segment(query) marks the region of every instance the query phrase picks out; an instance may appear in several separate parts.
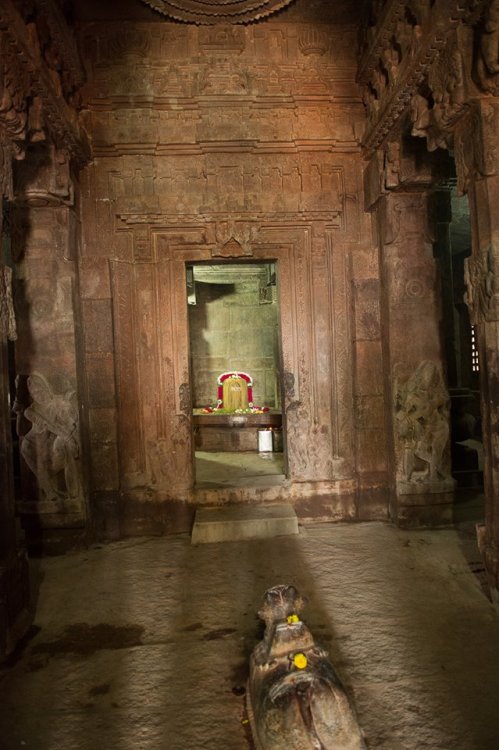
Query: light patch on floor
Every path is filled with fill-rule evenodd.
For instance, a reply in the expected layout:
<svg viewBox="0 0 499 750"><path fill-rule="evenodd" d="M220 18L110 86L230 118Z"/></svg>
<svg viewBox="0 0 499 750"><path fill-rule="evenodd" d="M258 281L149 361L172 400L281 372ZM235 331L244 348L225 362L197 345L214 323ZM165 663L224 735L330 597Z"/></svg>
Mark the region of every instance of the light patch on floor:
<svg viewBox="0 0 499 750"><path fill-rule="evenodd" d="M285 479L283 471L283 454L275 452L262 453L252 452L206 452L196 451L195 458L195 466L196 488L233 487L268 486L282 483Z"/></svg>

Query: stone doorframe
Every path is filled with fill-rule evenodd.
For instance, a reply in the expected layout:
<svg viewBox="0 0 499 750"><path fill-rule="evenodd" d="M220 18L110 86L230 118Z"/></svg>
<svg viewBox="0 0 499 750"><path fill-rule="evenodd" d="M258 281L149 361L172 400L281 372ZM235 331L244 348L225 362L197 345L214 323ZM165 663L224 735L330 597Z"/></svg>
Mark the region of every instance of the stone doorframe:
<svg viewBox="0 0 499 750"><path fill-rule="evenodd" d="M341 246L333 253L332 228L326 225L313 230L323 235L317 244L310 224L252 226L249 222L207 222L182 226L127 225L133 237L133 257L126 260L110 259L115 351L115 377L117 388L119 470L122 502L134 504L133 515L141 515L136 503L173 501L188 502L194 501L192 406L190 387L186 265L198 261L250 260L279 263L280 313L283 378L283 418L286 423L289 478L285 493L290 497L290 486L295 486L296 497L325 496L344 494L343 502L352 504L351 515L354 511L352 386L347 364L351 361L349 327L348 260ZM318 349L327 334L330 343L316 367ZM339 368L334 355L336 347L346 356Z"/></svg>
<svg viewBox="0 0 499 750"><path fill-rule="evenodd" d="M242 255L233 249L222 257L214 256L209 246L171 242L168 233L159 233L152 239L158 253L155 260L130 263L111 261L117 353L116 360L120 433L127 440L122 440L120 453L122 478L131 487L136 486L137 473L143 480L147 475L151 459L147 456L148 434L152 426L141 412L140 398L130 404L129 393L142 393L142 398L148 400L148 392L155 400L145 406L155 412L156 444L163 444L161 451L162 461L171 460L168 473L165 465L162 473L173 490L180 495L192 491L194 484L193 470L192 411L188 314L186 286L186 268L189 263L204 261L223 262L241 259L279 263L281 296L290 301L293 297L293 283L290 256L292 245L267 245L257 247L251 255ZM294 399L299 399L299 381L296 345L298 325L296 307L284 304L281 309L283 385L283 414L287 412ZM148 295L154 300L152 309L144 323L151 323L150 336L156 329L159 360L153 351L136 341L144 331L134 332L128 302L135 284L139 300L146 304ZM138 345L142 355L135 371L130 367L128 349L131 339ZM169 451L169 435L175 435ZM148 363L149 375L145 372L144 363ZM152 474L153 485L158 475ZM141 311L134 309L134 316Z"/></svg>

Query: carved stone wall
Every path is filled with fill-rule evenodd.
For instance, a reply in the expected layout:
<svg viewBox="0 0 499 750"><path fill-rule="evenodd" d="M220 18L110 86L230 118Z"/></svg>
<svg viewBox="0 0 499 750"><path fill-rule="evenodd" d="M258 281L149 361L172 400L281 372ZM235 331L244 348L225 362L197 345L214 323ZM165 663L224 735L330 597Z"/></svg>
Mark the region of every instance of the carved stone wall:
<svg viewBox="0 0 499 750"><path fill-rule="evenodd" d="M290 484L281 491L293 495L305 516L356 517L359 474L371 486L373 469L378 486L383 468L364 460L368 441L357 444L353 411L354 383L352 280L359 277L356 289L359 341L365 341L363 367L379 356L379 330L369 325L370 307L375 304L377 272L368 225L362 221L360 140L363 114L355 82L355 28L347 26L271 22L252 26L195 27L170 24L93 24L82 28L81 41L89 77L84 93L86 123L97 159L82 175L83 242L80 268L93 493L95 508L115 507L117 529L170 528L179 523L180 508L202 498L193 490L191 407L184 266L191 261L248 258L277 261L280 284L284 404ZM380 409L365 401L364 420L371 430L380 424ZM369 271L353 257L370 257ZM387 512L374 504L367 515Z"/></svg>

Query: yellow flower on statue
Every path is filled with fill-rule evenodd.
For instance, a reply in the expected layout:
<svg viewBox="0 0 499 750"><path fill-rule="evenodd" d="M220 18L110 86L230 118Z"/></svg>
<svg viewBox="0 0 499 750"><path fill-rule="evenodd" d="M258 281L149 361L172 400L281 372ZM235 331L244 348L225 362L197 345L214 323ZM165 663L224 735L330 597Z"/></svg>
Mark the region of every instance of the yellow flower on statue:
<svg viewBox="0 0 499 750"><path fill-rule="evenodd" d="M299 669L303 669L307 667L308 662L307 658L304 653L298 652L300 653L295 654L293 658L293 665Z"/></svg>

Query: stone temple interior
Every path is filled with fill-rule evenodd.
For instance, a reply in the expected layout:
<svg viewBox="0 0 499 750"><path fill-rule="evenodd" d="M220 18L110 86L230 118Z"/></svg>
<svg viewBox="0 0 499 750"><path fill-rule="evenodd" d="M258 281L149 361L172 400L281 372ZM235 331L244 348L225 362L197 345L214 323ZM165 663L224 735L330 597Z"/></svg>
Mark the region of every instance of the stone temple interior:
<svg viewBox="0 0 499 750"><path fill-rule="evenodd" d="M475 516L477 553L493 604L499 600L499 284L499 0L107 0L3 0L0 6L0 184L2 191L0 282L0 659L10 656L33 622L31 560L139 537L190 534L198 509L290 505L301 524L384 523L406 531L453 526L462 497L481 497Z"/></svg>

